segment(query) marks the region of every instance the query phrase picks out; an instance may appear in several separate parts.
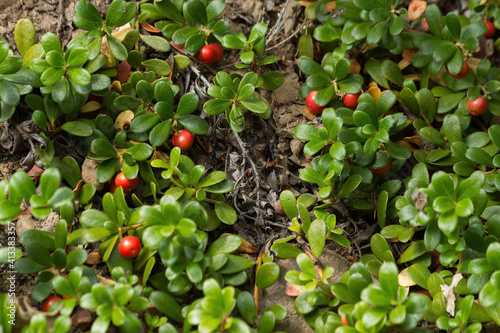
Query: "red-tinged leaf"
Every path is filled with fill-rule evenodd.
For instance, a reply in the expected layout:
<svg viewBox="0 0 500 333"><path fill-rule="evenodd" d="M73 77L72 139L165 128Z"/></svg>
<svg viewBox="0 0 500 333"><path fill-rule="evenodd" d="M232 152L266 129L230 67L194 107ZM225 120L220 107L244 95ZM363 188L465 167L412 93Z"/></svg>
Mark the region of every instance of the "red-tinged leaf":
<svg viewBox="0 0 500 333"><path fill-rule="evenodd" d="M146 22L142 22L141 24L142 28L143 28L147 31L153 33L159 33L162 31L158 29L150 24Z"/></svg>
<svg viewBox="0 0 500 333"><path fill-rule="evenodd" d="M124 84L128 79L132 68L130 64L126 61L123 61L117 66L116 71L117 69L117 74L113 79L113 80L117 80L122 84Z"/></svg>
<svg viewBox="0 0 500 333"><path fill-rule="evenodd" d="M29 176L33 178L37 178L42 174L43 170L35 165L34 165L27 174Z"/></svg>
<svg viewBox="0 0 500 333"><path fill-rule="evenodd" d="M184 45L178 45L174 43L171 40L170 45L178 51L184 54L185 54L184 47Z"/></svg>
<svg viewBox="0 0 500 333"><path fill-rule="evenodd" d="M174 65L175 61L174 55L175 54L171 53L168 59L168 63L171 68L172 68L172 71L169 76L168 76L171 81L172 77L174 69Z"/></svg>
<svg viewBox="0 0 500 333"><path fill-rule="evenodd" d="M336 8L337 1L331 1L326 4L325 9L330 13L334 12Z"/></svg>
<svg viewBox="0 0 500 333"><path fill-rule="evenodd" d="M306 287L304 286L297 285L289 282L286 282L286 295L294 297L300 296L299 295L306 291Z"/></svg>
<svg viewBox="0 0 500 333"><path fill-rule="evenodd" d="M427 6L427 2L426 1L418 0L413 0L410 4L408 10L408 16L411 21L414 21L421 17L425 10Z"/></svg>

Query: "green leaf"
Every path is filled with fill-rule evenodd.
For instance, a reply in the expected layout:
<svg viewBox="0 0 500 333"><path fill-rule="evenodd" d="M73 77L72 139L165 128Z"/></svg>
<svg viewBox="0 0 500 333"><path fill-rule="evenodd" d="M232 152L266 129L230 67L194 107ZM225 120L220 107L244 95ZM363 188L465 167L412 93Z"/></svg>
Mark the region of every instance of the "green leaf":
<svg viewBox="0 0 500 333"><path fill-rule="evenodd" d="M379 61L374 60L370 59L365 63L365 67L370 76L380 85L383 87L388 88L389 84L382 71L382 69Z"/></svg>
<svg viewBox="0 0 500 333"><path fill-rule="evenodd" d="M424 241L423 240L419 240L412 243L406 249L400 257L398 261L398 264L405 263L412 260L417 258L427 252Z"/></svg>
<svg viewBox="0 0 500 333"><path fill-rule="evenodd" d="M116 59L120 61L126 61L127 59L128 53L126 48L120 41L113 37L109 35L108 34L107 41L108 45L111 52Z"/></svg>
<svg viewBox="0 0 500 333"><path fill-rule="evenodd" d="M61 78L64 74L65 73L65 69L63 68L51 67L46 70L43 73L40 78L41 82L46 86L51 86L56 84Z"/></svg>
<svg viewBox="0 0 500 333"><path fill-rule="evenodd" d="M67 73L71 80L72 80L77 84L83 86L89 85L91 77L89 72L83 68L75 67L71 67L67 69Z"/></svg>
<svg viewBox="0 0 500 333"><path fill-rule="evenodd" d="M177 113L179 116L191 113L196 110L197 107L199 103L199 97L195 93L189 92L191 93L184 94L181 98L179 102L179 104L177 108Z"/></svg>
<svg viewBox="0 0 500 333"><path fill-rule="evenodd" d="M412 280L420 286L425 289L427 289L427 282L430 277L430 272L429 274L428 268L421 264L416 263L418 264L413 264L412 266L408 267L408 274Z"/></svg>
<svg viewBox="0 0 500 333"><path fill-rule="evenodd" d="M362 180L362 176L358 174L354 174L346 180L342 187L338 192L336 196L339 200L340 199L347 196L351 193L358 187Z"/></svg>
<svg viewBox="0 0 500 333"><path fill-rule="evenodd" d="M256 286L260 289L265 289L269 287L274 284L277 280L279 276L280 270L279 266L275 263L271 262L267 262L262 265L259 269L256 274L255 280Z"/></svg>
<svg viewBox="0 0 500 333"><path fill-rule="evenodd" d="M207 133L209 128L207 124L206 120L196 115L192 115L188 114L187 115L183 115L177 118L177 121L188 130L192 133L202 135Z"/></svg>
<svg viewBox="0 0 500 333"><path fill-rule="evenodd" d="M226 174L222 171L216 171L209 174L200 181L197 185L199 187L207 187L218 183L226 179Z"/></svg>
<svg viewBox="0 0 500 333"><path fill-rule="evenodd" d="M324 184L324 176L322 175L317 171L313 169L309 168L305 168L300 171L299 176L302 180L313 183L320 184ZM362 178L361 175L360 178ZM349 193L345 194L348 195L348 194Z"/></svg>
<svg viewBox="0 0 500 333"><path fill-rule="evenodd" d="M438 106L437 113L446 113L457 107L460 102L465 95L465 93L455 93L440 98L438 102Z"/></svg>
<svg viewBox="0 0 500 333"><path fill-rule="evenodd" d="M237 215L235 210L228 204L224 202L219 202L215 204L215 211L218 218L224 223L228 225L233 225L237 220Z"/></svg>
<svg viewBox="0 0 500 333"><path fill-rule="evenodd" d="M298 215L297 202L292 192L288 190L282 191L279 198L281 206L283 210L290 220L291 219L292 219L299 216Z"/></svg>
<svg viewBox="0 0 500 333"><path fill-rule="evenodd" d="M135 161L143 161L149 158L153 152L153 150L151 146L145 143L138 143L126 150L127 153L131 153L132 154Z"/></svg>
<svg viewBox="0 0 500 333"><path fill-rule="evenodd" d="M182 315L182 311L181 306L177 303L175 299L167 293L162 291L153 291L149 297L149 298L155 307L157 309L169 317L169 318L181 323L185 320Z"/></svg>
<svg viewBox="0 0 500 333"><path fill-rule="evenodd" d="M388 80L401 87L403 86L404 78L402 73L398 65L394 62L390 60L384 60L381 65L383 74Z"/></svg>
<svg viewBox="0 0 500 333"><path fill-rule="evenodd" d="M245 270L250 267L254 265L253 261L242 257L229 254L227 254L228 258L228 259L226 263L218 272L218 273L223 274L234 274Z"/></svg>
<svg viewBox="0 0 500 333"><path fill-rule="evenodd" d="M500 269L500 243L496 242L495 243L491 243L488 247L486 253L486 257L491 266L496 270Z"/></svg>
<svg viewBox="0 0 500 333"><path fill-rule="evenodd" d="M438 171L440 172L435 173L432 178L432 184L434 188L435 191L441 195L454 199L455 195L455 191L453 182L450 176L442 171Z"/></svg>
<svg viewBox="0 0 500 333"><path fill-rule="evenodd" d="M161 117L157 114L151 113L147 114L143 114L138 116L134 118L130 124L130 128L132 132L137 133L143 133L148 131L155 126L158 122L160 118ZM143 82L145 81L140 81Z"/></svg>
<svg viewBox="0 0 500 333"><path fill-rule="evenodd" d="M257 315L255 302L252 294L247 291L243 291L238 295L236 304L239 312L242 317L249 323L253 325L255 323L256 315Z"/></svg>
<svg viewBox="0 0 500 333"><path fill-rule="evenodd" d="M126 10L126 5L124 0L114 0L110 5L108 8L106 16L106 25L112 27L116 25L124 14Z"/></svg>
<svg viewBox="0 0 500 333"><path fill-rule="evenodd" d="M273 332L276 320L273 312L263 312L259 319L257 330L260 333L269 333Z"/></svg>
<svg viewBox="0 0 500 333"><path fill-rule="evenodd" d="M20 248L14 247L1 247L0 250L0 264L5 264L10 262L13 260L17 260L22 257L22 252Z"/></svg>
<svg viewBox="0 0 500 333"><path fill-rule="evenodd" d="M302 250L288 243L276 243L276 242L271 246L271 250L275 251L277 256L280 258L296 258L299 254L304 252Z"/></svg>
<svg viewBox="0 0 500 333"><path fill-rule="evenodd" d="M154 72L158 75L162 76L166 76L170 74L171 73L171 69L167 62L162 60L156 59L149 59L142 62L142 64L149 70Z"/></svg>
<svg viewBox="0 0 500 333"><path fill-rule="evenodd" d="M62 129L70 134L77 136L84 137L91 136L93 132L93 131L92 127L85 122L79 121L71 121L73 122L68 122L64 123L61 127Z"/></svg>
<svg viewBox="0 0 500 333"><path fill-rule="evenodd" d="M73 67L79 67L83 65L88 59L89 55L89 53L88 49L79 47L71 50L67 61L68 64Z"/></svg>
<svg viewBox="0 0 500 333"><path fill-rule="evenodd" d="M366 40L368 44L372 45L376 45L380 41L386 30L387 26L387 22L379 22L368 32Z"/></svg>
<svg viewBox="0 0 500 333"><path fill-rule="evenodd" d="M118 154L113 145L106 139L99 138L94 140L93 139L91 146L91 150L96 154L105 157L113 158L118 156Z"/></svg>
<svg viewBox="0 0 500 333"><path fill-rule="evenodd" d="M140 35L141 38L144 43L158 51L162 52L166 52L170 51L170 45L168 41L165 38L157 36Z"/></svg>
<svg viewBox="0 0 500 333"><path fill-rule="evenodd" d="M440 38L442 29L441 24L441 13L438 6L434 4L432 4L428 6L427 7L424 14L429 27L429 29L432 33L434 35Z"/></svg>
<svg viewBox="0 0 500 333"><path fill-rule="evenodd" d="M478 38L482 36L486 33L487 29L487 26L482 22L475 22L468 25L462 29L460 39L461 42L465 42L471 38Z"/></svg>
<svg viewBox="0 0 500 333"><path fill-rule="evenodd" d="M320 64L319 64L310 58L305 56L301 56L297 61L297 65L300 69L305 74L309 76L315 74L319 74L324 72L323 69Z"/></svg>
<svg viewBox="0 0 500 333"><path fill-rule="evenodd" d="M326 240L326 227L325 222L321 219L315 219L311 224L307 232L307 237L311 248L311 252L317 257L320 257L322 253L325 246Z"/></svg>
<svg viewBox="0 0 500 333"><path fill-rule="evenodd" d="M49 52L54 50L62 54L63 52L61 43L58 37L54 34L50 32L48 32L42 36L41 43L46 53L50 53Z"/></svg>
<svg viewBox="0 0 500 333"><path fill-rule="evenodd" d="M149 140L152 145L156 147L161 146L168 138L170 134L170 130L172 122L170 121L164 121L157 125L153 128L149 135Z"/></svg>
<svg viewBox="0 0 500 333"><path fill-rule="evenodd" d="M116 171L117 165L117 160L113 158L102 162L97 168L95 174L96 180L102 183L108 182L112 178Z"/></svg>
<svg viewBox="0 0 500 333"><path fill-rule="evenodd" d="M208 115L217 115L224 112L225 111L232 105L232 101L223 99L211 99L204 104L203 109Z"/></svg>
<svg viewBox="0 0 500 333"><path fill-rule="evenodd" d="M294 136L299 139L307 141L316 140L321 140L321 139L318 133L318 129L308 124L299 124L295 129ZM329 109L325 110L326 111Z"/></svg>
<svg viewBox="0 0 500 333"><path fill-rule="evenodd" d="M241 237L234 235L227 235L218 239L213 243L212 243L207 251L207 253L213 256L222 253L231 253L237 250L241 246L242 242Z"/></svg>
<svg viewBox="0 0 500 333"><path fill-rule="evenodd" d="M474 147L472 147L467 149L466 154L465 154L468 159L478 164L482 164L489 167L494 167L492 159L490 155L482 149Z"/></svg>
<svg viewBox="0 0 500 333"><path fill-rule="evenodd" d="M363 290L361 294L361 299L370 304L376 305L379 306L386 306L390 304L392 299L391 298L390 294L389 294L379 286L373 284Z"/></svg>
<svg viewBox="0 0 500 333"><path fill-rule="evenodd" d="M186 7L188 14L197 22L203 26L206 26L208 22L207 11L207 10L204 4L201 0L189 0Z"/></svg>

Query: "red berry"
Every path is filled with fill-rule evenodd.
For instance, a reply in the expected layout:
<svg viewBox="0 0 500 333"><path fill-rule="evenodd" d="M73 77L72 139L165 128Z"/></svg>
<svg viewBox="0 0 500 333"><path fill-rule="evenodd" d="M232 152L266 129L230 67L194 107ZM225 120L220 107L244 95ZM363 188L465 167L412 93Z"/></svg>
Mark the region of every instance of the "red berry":
<svg viewBox="0 0 500 333"><path fill-rule="evenodd" d="M217 58L215 63L213 63L214 65L222 61L224 54L223 50L221 46L222 45L220 45L216 43L211 43L207 45L214 47L213 48L216 50L217 54Z"/></svg>
<svg viewBox="0 0 500 333"><path fill-rule="evenodd" d="M123 190L125 195L130 195L133 190L137 187L138 183L138 178L137 178L130 180L126 178L123 172L121 172L116 176L115 181L115 191L117 187L122 187ZM110 186L110 193L112 189L111 187L113 186Z"/></svg>
<svg viewBox="0 0 500 333"><path fill-rule="evenodd" d="M341 320L343 325L345 326L349 326L348 322L347 321L346 316L341 316Z"/></svg>
<svg viewBox="0 0 500 333"><path fill-rule="evenodd" d="M183 129L178 131L173 135L172 139L172 143L175 147L179 147L182 151L186 151L190 149L192 146L194 141L194 137L192 133L187 130Z"/></svg>
<svg viewBox="0 0 500 333"><path fill-rule="evenodd" d="M457 79L461 79L467 76L467 75L469 71L469 66L467 62L467 61L464 60L463 65L461 72L455 75L451 73L449 74L453 77Z"/></svg>
<svg viewBox="0 0 500 333"><path fill-rule="evenodd" d="M109 192L114 193L116 191L117 187L114 180L112 180L109 185Z"/></svg>
<svg viewBox="0 0 500 333"><path fill-rule="evenodd" d="M361 92L360 92L356 94L345 94L343 101L346 107L353 109L357 108L359 96L361 95Z"/></svg>
<svg viewBox="0 0 500 333"><path fill-rule="evenodd" d="M60 297L56 296L49 296L48 298L44 300L41 306L42 311L47 312L49 312L50 307L55 303L62 300Z"/></svg>
<svg viewBox="0 0 500 333"><path fill-rule="evenodd" d="M392 166L392 162L389 158L389 162L386 165L386 166L378 168L370 168L370 169L374 174L379 175L383 175L387 173L391 170Z"/></svg>
<svg viewBox="0 0 500 333"><path fill-rule="evenodd" d="M489 21L484 21L487 27L487 31L484 36L487 38L491 38L495 36L496 31L495 27L493 23Z"/></svg>
<svg viewBox="0 0 500 333"><path fill-rule="evenodd" d="M134 236L126 236L120 241L119 246L119 250L122 256L128 258L135 258L139 253L141 249L141 244L138 238Z"/></svg>
<svg viewBox="0 0 500 333"><path fill-rule="evenodd" d="M218 56L217 50L212 46L208 45L204 45L200 50L197 55L198 60L203 63L209 65L215 64L217 62Z"/></svg>
<svg viewBox="0 0 500 333"><path fill-rule="evenodd" d="M477 116L481 116L482 115L487 111L488 107L487 101L481 97L479 97L474 100L469 99L467 106L469 111L471 115Z"/></svg>
<svg viewBox="0 0 500 333"><path fill-rule="evenodd" d="M318 106L315 99L316 97L317 91L311 91L308 95L306 99L306 105L311 113L316 114L321 114L326 107L322 106Z"/></svg>

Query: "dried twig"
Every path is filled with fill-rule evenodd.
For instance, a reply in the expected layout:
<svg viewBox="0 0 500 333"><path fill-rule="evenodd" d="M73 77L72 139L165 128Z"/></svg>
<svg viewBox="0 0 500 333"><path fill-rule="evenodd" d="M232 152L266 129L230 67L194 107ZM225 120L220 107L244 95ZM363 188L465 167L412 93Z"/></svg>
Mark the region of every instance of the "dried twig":
<svg viewBox="0 0 500 333"><path fill-rule="evenodd" d="M266 51L267 51L271 50L280 46L288 41L296 35L306 27L306 23L304 22L297 30L285 39L282 41L274 45L267 48L266 47Z"/></svg>
<svg viewBox="0 0 500 333"><path fill-rule="evenodd" d="M62 27L62 23L64 15L64 0L59 0L58 8L59 16L56 32L58 38L61 39Z"/></svg>
<svg viewBox="0 0 500 333"><path fill-rule="evenodd" d="M283 6L281 10L278 14L278 18L275 25L270 29L266 38L266 44L267 44L274 39L275 35L283 28L283 24L286 17L284 17L284 13L287 7L291 0L287 0L285 4Z"/></svg>

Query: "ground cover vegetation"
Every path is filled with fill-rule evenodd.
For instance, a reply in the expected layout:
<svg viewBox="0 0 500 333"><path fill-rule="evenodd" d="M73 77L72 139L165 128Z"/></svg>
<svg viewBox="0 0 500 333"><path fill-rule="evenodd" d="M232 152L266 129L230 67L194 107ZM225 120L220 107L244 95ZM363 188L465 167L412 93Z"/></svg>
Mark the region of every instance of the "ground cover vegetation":
<svg viewBox="0 0 500 333"><path fill-rule="evenodd" d="M29 156L40 172L16 172L10 179L0 181L0 223L8 226L26 213L43 220L55 210L60 217L53 232L31 229L18 234L20 247L0 247L0 263L19 274L35 274L36 283L29 297L40 309L21 332L72 331L72 313L83 308L92 314L91 332L106 332L115 326L120 332L201 332L278 332L279 323L289 315L281 303L259 308L259 291L271 287L280 278L279 258L293 258L300 269L286 271L287 295L295 295L295 310L317 332L365 332L450 330L454 332L481 332L484 323L500 323L500 70L495 66L495 53L500 47L500 8L495 0L470 0L467 16L442 12L437 5L415 0L404 6L399 0L322 0L304 3L305 23L293 38L298 38L296 69L303 78L299 93L305 101L304 121L295 128L294 137L304 142L303 153L311 162L297 175L314 190L309 193L281 192L275 210L286 217L286 236L270 237L259 250L231 229L242 212L226 197L236 186L226 172L194 163L194 144L206 151L198 137L208 134L216 118L240 141L243 152L251 158L240 137L250 117L270 118L274 108L264 93L281 87L286 76L276 69L277 56L269 52L267 23L256 23L248 36L230 29L223 17L227 6L223 0L169 0L132 2L113 0L104 17L91 2L77 1L72 23L81 31L65 46L54 33L45 33L37 44L36 28L28 18L18 22L14 31L18 54L5 42L0 40L0 120L8 127L22 102L32 110L24 125L30 146ZM334 207L340 203L352 213L369 215L378 231L371 236L369 249L335 283L329 280L336 268L321 266L318 261L328 245L349 248L352 243L338 226ZM96 163L95 180L104 187L83 181L81 166L72 156L61 157L52 138L60 132ZM10 297L0 295L0 332L10 333L15 327L9 323ZM105 268L104 275L87 264L89 246L94 246ZM183 71L199 78L191 91L172 74ZM237 54L237 62L222 70L216 66L229 54ZM209 83L196 66L212 66L213 80Z"/></svg>

